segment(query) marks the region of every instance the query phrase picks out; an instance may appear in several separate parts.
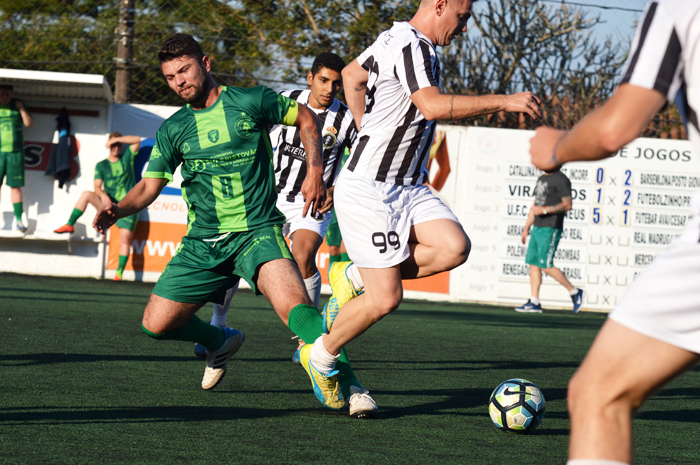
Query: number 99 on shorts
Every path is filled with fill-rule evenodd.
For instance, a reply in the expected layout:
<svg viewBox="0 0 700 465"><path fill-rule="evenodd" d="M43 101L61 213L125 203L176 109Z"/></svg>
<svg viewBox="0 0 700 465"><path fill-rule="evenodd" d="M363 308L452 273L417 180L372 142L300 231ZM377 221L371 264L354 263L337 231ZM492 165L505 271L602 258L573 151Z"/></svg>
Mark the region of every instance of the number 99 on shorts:
<svg viewBox="0 0 700 465"><path fill-rule="evenodd" d="M394 250L397 250L401 247L399 235L394 231L389 231L386 235L382 232L376 232L372 234L372 242L375 247L379 248L379 253L383 254L387 252L389 247L393 247Z"/></svg>

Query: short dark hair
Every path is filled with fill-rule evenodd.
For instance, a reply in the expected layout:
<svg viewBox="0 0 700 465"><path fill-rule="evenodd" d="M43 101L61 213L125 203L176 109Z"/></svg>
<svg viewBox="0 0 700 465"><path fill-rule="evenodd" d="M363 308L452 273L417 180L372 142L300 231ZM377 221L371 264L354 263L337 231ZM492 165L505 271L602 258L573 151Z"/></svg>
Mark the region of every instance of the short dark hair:
<svg viewBox="0 0 700 465"><path fill-rule="evenodd" d="M6 90L13 91L13 86L9 84L0 84L0 89L4 89Z"/></svg>
<svg viewBox="0 0 700 465"><path fill-rule="evenodd" d="M321 68L327 68L335 71L341 73L346 64L341 57L333 53L329 52L324 52L315 57L311 69L312 76L315 76Z"/></svg>
<svg viewBox="0 0 700 465"><path fill-rule="evenodd" d="M176 33L167 38L158 52L158 57L161 64L168 61L185 56L189 56L195 58L198 62L205 56L199 44L191 35L184 33Z"/></svg>

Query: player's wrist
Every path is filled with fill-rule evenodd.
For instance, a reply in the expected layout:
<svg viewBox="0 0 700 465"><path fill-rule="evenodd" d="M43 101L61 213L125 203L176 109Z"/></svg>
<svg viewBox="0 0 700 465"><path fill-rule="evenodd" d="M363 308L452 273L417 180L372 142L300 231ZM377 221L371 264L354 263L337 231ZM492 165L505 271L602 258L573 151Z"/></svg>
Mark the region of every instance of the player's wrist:
<svg viewBox="0 0 700 465"><path fill-rule="evenodd" d="M549 163L554 164L558 168L562 167L565 161L561 161L561 156L556 155L561 142L568 133L565 132L559 136L554 145Z"/></svg>

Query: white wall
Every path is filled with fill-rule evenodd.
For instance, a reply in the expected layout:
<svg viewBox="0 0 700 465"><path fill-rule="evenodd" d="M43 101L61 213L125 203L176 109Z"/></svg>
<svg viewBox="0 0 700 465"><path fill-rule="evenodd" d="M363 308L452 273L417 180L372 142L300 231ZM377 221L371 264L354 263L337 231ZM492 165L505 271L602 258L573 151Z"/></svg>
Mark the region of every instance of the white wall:
<svg viewBox="0 0 700 465"><path fill-rule="evenodd" d="M43 171L26 170L26 186L22 189L24 208L27 218L28 233L25 238L12 238L13 217L9 186L3 185L0 191L0 209L2 216L0 223L0 271L63 276L101 276L104 249L99 242L88 241L68 243L65 236L56 241L41 239L53 230L66 222L82 190L93 190L94 165L106 155L104 145L108 131L110 106L103 104L83 104L67 102L23 99L27 107L60 108L65 105L72 110L86 110L98 112L99 116L70 116L71 130L79 142L79 158L80 170L77 178L60 189L56 180L49 176L45 176ZM32 128L25 128L24 135L25 142L51 143L55 132L57 114L33 113L35 123ZM83 226L78 226L77 233L93 240L98 235Z"/></svg>

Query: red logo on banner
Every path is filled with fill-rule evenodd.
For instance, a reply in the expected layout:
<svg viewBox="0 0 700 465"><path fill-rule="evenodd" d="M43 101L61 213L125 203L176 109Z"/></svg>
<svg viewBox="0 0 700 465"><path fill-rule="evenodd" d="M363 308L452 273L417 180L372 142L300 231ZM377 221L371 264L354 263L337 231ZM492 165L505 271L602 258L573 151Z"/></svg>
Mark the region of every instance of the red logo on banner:
<svg viewBox="0 0 700 465"><path fill-rule="evenodd" d="M48 165L53 143L33 142L25 142L24 146L25 170L45 171ZM80 148L78 140L74 136L70 136L71 144L71 148L70 152L71 158L71 172L70 179L74 179L77 175L79 170L79 166L77 158Z"/></svg>

